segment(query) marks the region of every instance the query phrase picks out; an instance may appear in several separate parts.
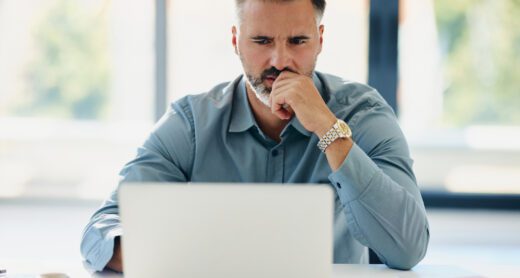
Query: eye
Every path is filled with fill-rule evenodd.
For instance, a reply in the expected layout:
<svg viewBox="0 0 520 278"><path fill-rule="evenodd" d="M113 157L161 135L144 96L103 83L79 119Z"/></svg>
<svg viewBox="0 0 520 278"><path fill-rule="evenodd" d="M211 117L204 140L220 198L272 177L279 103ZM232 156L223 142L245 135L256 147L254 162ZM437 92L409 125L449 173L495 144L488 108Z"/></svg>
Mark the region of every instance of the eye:
<svg viewBox="0 0 520 278"><path fill-rule="evenodd" d="M260 45L266 45L270 43L271 41L269 39L265 38L261 38L259 39L253 39L253 42Z"/></svg>
<svg viewBox="0 0 520 278"><path fill-rule="evenodd" d="M303 44L307 42L307 39L305 38L300 37L296 37L294 38L290 38L289 41L290 44L299 45Z"/></svg>

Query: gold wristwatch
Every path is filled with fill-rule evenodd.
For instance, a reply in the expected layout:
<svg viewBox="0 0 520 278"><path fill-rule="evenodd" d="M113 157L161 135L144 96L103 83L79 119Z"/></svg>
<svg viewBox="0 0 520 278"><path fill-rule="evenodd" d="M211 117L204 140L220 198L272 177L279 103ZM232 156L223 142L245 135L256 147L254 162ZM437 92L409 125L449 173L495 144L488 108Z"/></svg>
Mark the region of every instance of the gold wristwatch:
<svg viewBox="0 0 520 278"><path fill-rule="evenodd" d="M350 128L343 120L337 119L336 123L335 123L329 131L321 138L320 139L317 145L319 149L323 152L325 152L326 148L333 142L339 138L349 138L353 135Z"/></svg>

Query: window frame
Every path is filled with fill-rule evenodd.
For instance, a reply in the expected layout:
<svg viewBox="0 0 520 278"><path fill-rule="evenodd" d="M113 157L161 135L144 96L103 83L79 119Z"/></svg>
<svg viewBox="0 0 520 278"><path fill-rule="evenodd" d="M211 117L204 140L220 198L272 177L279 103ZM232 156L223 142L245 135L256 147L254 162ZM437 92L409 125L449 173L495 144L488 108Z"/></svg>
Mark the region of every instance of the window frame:
<svg viewBox="0 0 520 278"><path fill-rule="evenodd" d="M399 4L403 1L395 0L370 0L369 55L369 85L376 87L383 97L398 115L399 108L397 100L398 68L398 44ZM520 194L478 193L458 193L440 190L424 189L420 189L426 208L484 209L511 210L520 210Z"/></svg>

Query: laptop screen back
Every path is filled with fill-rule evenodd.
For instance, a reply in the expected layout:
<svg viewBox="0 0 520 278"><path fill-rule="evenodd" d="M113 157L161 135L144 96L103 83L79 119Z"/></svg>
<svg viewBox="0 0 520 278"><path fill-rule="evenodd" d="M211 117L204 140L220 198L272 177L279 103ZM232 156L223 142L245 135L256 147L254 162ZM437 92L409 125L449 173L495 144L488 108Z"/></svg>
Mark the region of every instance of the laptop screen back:
<svg viewBox="0 0 520 278"><path fill-rule="evenodd" d="M121 186L119 194L121 219L123 227L122 245L125 277L188 277L192 278L205 277L330 277L332 268L333 220L333 193L331 188L326 185L221 184L148 184L125 184Z"/></svg>

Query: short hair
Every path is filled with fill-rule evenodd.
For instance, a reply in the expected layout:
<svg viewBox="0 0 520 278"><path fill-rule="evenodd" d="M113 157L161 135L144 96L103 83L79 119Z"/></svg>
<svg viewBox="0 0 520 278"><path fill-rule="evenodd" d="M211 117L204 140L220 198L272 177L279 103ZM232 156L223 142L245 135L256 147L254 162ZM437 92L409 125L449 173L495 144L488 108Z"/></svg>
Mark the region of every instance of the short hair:
<svg viewBox="0 0 520 278"><path fill-rule="evenodd" d="M320 23L324 13L326 5L326 0L306 0L311 2L314 8L315 12L316 23L318 24ZM243 4L247 1L252 1L250 0L235 0L236 8L236 15L238 23L241 23L242 17L242 8ZM291 2L296 0L256 0L254 1L275 2Z"/></svg>

